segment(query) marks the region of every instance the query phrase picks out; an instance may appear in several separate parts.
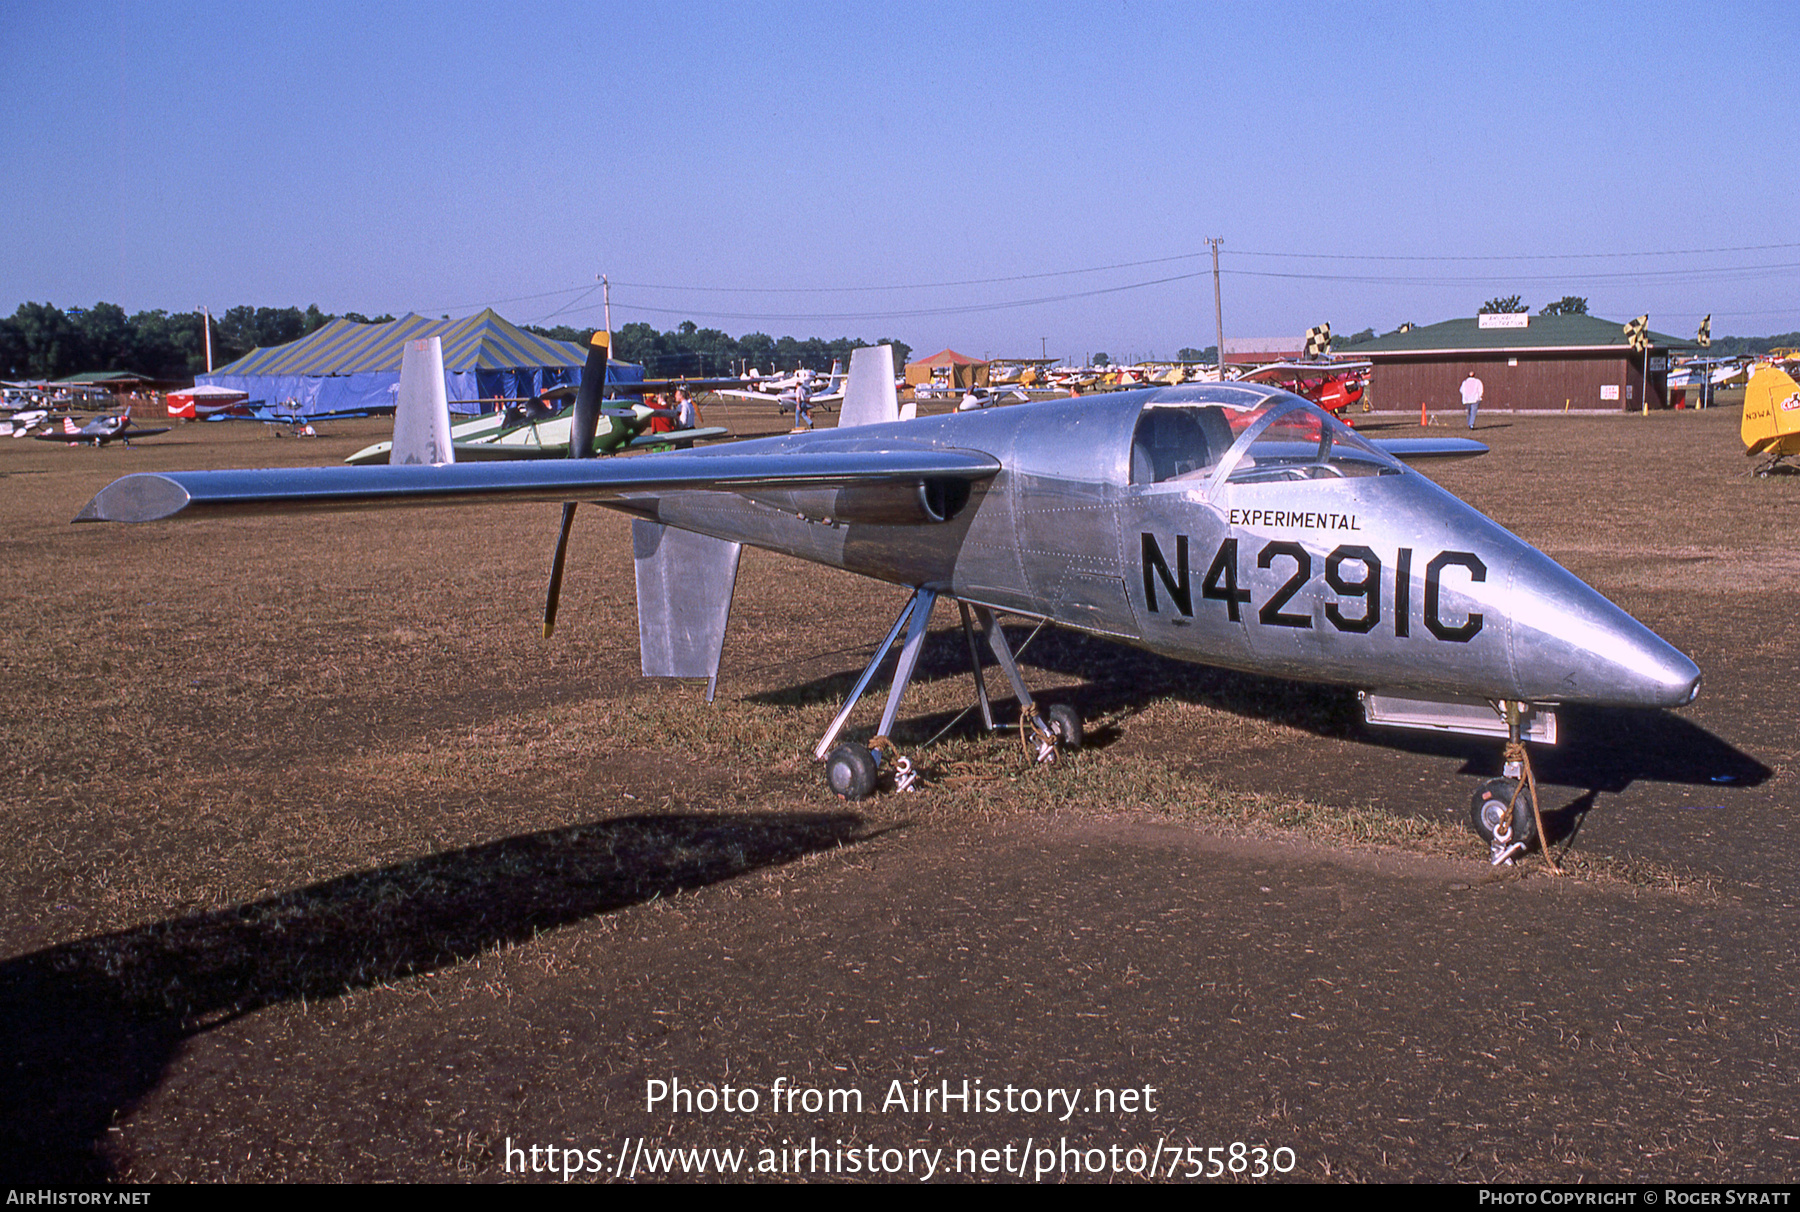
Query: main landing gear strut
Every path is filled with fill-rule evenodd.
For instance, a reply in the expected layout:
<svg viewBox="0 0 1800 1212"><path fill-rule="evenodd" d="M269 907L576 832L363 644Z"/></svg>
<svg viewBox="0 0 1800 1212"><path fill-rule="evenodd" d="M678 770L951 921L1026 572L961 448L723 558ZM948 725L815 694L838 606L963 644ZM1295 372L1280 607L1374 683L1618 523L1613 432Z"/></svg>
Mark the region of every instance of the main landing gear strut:
<svg viewBox="0 0 1800 1212"><path fill-rule="evenodd" d="M896 790L911 790L919 777L910 759L898 753L889 737L924 641L931 612L940 594L921 587L912 594L814 751L814 759L826 762L826 780L832 792L844 800L861 800L873 793L884 771L892 770ZM982 634L1021 705L1020 734L1028 755L1040 763L1054 762L1059 748L1079 749L1083 728L1079 715L1067 705L1052 705L1042 715L1024 684L1011 651L991 610L981 606L972 607L958 600L963 629L968 645L980 711L987 730L997 730L980 662L974 623L978 622ZM850 714L903 630L906 634L876 736L866 746L851 742L833 745Z"/></svg>

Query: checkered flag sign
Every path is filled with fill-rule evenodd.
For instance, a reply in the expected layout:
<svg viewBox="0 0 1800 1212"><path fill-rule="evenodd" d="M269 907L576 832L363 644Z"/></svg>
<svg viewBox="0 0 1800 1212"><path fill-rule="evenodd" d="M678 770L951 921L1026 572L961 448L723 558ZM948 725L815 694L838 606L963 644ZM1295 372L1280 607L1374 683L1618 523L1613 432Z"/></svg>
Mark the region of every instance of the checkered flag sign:
<svg viewBox="0 0 1800 1212"><path fill-rule="evenodd" d="M1624 326L1623 330L1629 347L1637 352L1643 352L1648 346L1647 326L1648 318L1647 314L1634 319Z"/></svg>
<svg viewBox="0 0 1800 1212"><path fill-rule="evenodd" d="M1329 322L1309 329L1306 334L1304 354L1308 359L1327 357L1331 351L1331 332Z"/></svg>
<svg viewBox="0 0 1800 1212"><path fill-rule="evenodd" d="M1709 348L1711 343L1710 330L1710 322L1711 318L1710 313L1703 318L1698 327L1697 340L1698 345L1703 348Z"/></svg>

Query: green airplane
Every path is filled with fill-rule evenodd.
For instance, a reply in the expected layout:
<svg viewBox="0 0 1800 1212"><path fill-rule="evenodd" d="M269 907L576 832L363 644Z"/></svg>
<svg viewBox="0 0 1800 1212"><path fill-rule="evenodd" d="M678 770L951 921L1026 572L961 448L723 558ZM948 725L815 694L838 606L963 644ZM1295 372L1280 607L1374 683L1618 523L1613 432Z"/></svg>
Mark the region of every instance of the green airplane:
<svg viewBox="0 0 1800 1212"><path fill-rule="evenodd" d="M566 386L547 391L538 399L515 405L502 413L489 414L451 426L450 436L456 462L522 460L568 456L576 387ZM656 417L676 419L676 410L652 408L636 403L603 407L591 451L592 455L608 455L630 450L686 449L698 441L728 437L730 431L721 427L692 428L658 432L646 432ZM362 449L345 460L352 465L388 464L393 443L386 441Z"/></svg>

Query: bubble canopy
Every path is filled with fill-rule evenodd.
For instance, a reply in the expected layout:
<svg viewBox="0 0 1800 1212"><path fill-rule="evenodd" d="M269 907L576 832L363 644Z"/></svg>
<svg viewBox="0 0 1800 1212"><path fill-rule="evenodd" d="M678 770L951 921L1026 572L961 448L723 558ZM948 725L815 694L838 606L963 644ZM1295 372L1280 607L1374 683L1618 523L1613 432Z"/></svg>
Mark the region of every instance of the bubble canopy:
<svg viewBox="0 0 1800 1212"><path fill-rule="evenodd" d="M1286 393L1270 396L1250 407L1188 399L1169 402L1152 401L1141 412L1132 437L1131 483L1154 484L1176 481L1249 484L1401 474L1402 465L1312 403Z"/></svg>

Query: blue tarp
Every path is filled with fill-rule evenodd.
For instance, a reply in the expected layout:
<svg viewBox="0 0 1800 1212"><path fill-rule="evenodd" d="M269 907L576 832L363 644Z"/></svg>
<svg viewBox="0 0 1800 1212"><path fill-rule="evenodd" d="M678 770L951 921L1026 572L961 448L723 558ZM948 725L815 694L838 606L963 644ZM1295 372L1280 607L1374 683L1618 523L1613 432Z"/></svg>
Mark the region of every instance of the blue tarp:
<svg viewBox="0 0 1800 1212"><path fill-rule="evenodd" d="M290 400L303 416L394 406L403 351L407 340L437 336L442 342L447 394L452 412L467 414L493 410L497 405L478 401L534 396L551 387L578 382L587 353L579 346L526 333L489 309L465 319L432 321L413 314L385 324L366 324L336 318L308 336L282 346L258 349L210 374L198 376L197 383L246 392L252 401L280 407ZM609 383L642 382L642 367L611 361L607 377Z"/></svg>

